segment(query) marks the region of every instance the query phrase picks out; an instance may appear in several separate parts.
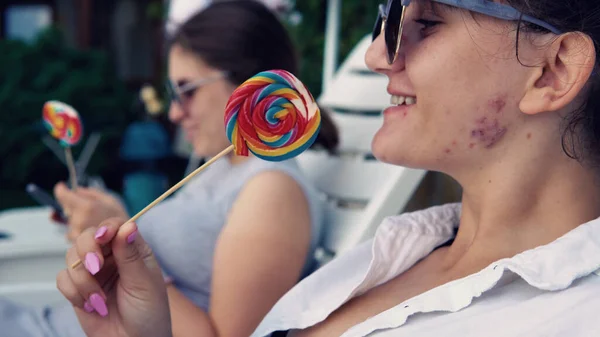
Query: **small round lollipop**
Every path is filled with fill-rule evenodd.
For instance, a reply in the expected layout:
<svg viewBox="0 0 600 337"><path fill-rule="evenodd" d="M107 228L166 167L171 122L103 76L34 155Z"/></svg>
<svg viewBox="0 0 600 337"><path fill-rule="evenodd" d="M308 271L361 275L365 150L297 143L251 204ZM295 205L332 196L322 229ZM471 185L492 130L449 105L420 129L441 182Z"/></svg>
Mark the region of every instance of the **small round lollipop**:
<svg viewBox="0 0 600 337"><path fill-rule="evenodd" d="M74 108L64 103L57 101L47 101L43 107L43 118L44 124L52 136L58 140L65 150L65 155L70 175L71 186L74 190L77 186L77 177L71 150L70 148L75 145L81 140L83 132L82 124L78 113Z"/></svg>
<svg viewBox="0 0 600 337"><path fill-rule="evenodd" d="M247 156L249 151L261 159L272 161L281 161L297 156L313 144L319 131L321 118L319 109L313 97L301 81L292 74L283 70L273 70L259 73L245 82L233 93L226 107L225 120L227 136L235 148L235 154Z"/></svg>
<svg viewBox="0 0 600 337"><path fill-rule="evenodd" d="M319 131L321 119L320 111L313 97L303 84L292 74L283 70L272 70L257 74L238 87L233 93L226 106L225 115L225 128L232 145L222 151L183 179L126 222L134 222L147 211L166 198L210 165L234 150L237 155L247 156L251 152L261 159L272 161L282 161L298 155L313 144ZM76 268L82 262L78 260L71 267Z"/></svg>
<svg viewBox="0 0 600 337"><path fill-rule="evenodd" d="M78 113L74 108L64 103L57 101L49 101L44 104L43 109L43 121L52 136L58 140L65 147L76 145L81 139L83 132L82 124Z"/></svg>

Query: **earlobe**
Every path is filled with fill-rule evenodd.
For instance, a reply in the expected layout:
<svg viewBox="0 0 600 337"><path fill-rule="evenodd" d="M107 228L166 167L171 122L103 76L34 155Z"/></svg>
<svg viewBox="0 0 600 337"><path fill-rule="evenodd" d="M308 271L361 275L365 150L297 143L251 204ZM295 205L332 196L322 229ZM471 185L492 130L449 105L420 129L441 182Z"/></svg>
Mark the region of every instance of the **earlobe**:
<svg viewBox="0 0 600 337"><path fill-rule="evenodd" d="M560 110L575 100L584 89L595 64L595 47L592 39L587 35L580 33L568 33L560 36L545 49L543 64L532 73L525 94L520 103L520 108L523 113L530 114Z"/></svg>

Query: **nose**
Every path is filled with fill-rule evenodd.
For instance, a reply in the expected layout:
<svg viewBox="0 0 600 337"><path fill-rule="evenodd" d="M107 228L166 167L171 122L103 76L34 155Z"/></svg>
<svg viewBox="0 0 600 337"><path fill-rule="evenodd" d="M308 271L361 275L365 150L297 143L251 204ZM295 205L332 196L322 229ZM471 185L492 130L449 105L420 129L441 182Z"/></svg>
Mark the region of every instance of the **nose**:
<svg viewBox="0 0 600 337"><path fill-rule="evenodd" d="M169 113L168 113L170 121L176 124L180 123L183 119L185 115L185 113L180 104L179 104L175 102L171 102L169 109Z"/></svg>
<svg viewBox="0 0 600 337"><path fill-rule="evenodd" d="M403 70L405 66L405 59L403 50L406 43L404 33L402 37L403 40L399 52L393 64L389 66L388 61L387 50L383 31L372 43L365 54L365 62L368 68L372 71L386 75L391 71L396 71Z"/></svg>
<svg viewBox="0 0 600 337"><path fill-rule="evenodd" d="M372 71L381 73L390 66L387 64L386 55L386 50L383 31L371 44L367 50L365 54L365 62L368 68Z"/></svg>

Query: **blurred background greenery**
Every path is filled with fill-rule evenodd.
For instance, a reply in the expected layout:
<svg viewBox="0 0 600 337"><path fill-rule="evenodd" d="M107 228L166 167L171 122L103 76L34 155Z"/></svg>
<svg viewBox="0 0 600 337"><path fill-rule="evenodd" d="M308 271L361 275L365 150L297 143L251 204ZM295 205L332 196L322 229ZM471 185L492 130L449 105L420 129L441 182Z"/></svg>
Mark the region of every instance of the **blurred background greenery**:
<svg viewBox="0 0 600 337"><path fill-rule="evenodd" d="M327 4L325 0L297 0L295 6L302 19L298 25L288 24L288 28L295 42L301 57L301 69L300 77L317 98L321 92L321 88L325 39L324 33L326 24ZM374 0L342 0L338 63L342 62L347 55L364 36L371 33L377 13L377 6L382 1Z"/></svg>
<svg viewBox="0 0 600 337"><path fill-rule="evenodd" d="M41 122L41 109L45 101L54 99L67 102L81 112L85 112L84 125L85 134L89 135L92 131L101 131L103 135L100 145L89 165L89 172L103 173L109 177L114 174L110 164L116 161L115 147L119 145L119 138L127 124L132 121L132 116L128 113L132 94L126 89L124 84L115 74L108 54L98 50L83 51L68 47L60 30L56 28L50 28L39 35L36 41L30 44L16 40L0 40L0 72L3 78L0 84L0 105L3 111L0 115L0 157L2 161L0 168L0 208L20 206L31 202L24 192L24 186L31 181L45 188L51 188L58 180L65 180L67 174L65 166L56 158L42 142L41 138L48 133ZM81 145L72 148L76 158Z"/></svg>
<svg viewBox="0 0 600 337"><path fill-rule="evenodd" d="M85 136L96 130L102 132L103 138L88 167L87 174L102 176L108 188L120 192L122 175L118 154L118 149L124 129L140 117L133 107L140 87L143 83L151 83L161 91L164 75L164 57L160 29L154 29L161 26L160 13L165 10L160 1L144 0L141 12L152 29L137 28L151 41L141 55L149 56L153 71L147 78L124 78L117 69L118 57L110 46L109 21L109 6L117 4L118 0L95 1L89 13L96 13L88 18L91 23L84 22L91 31L87 39L64 25L47 29L33 41L26 42L4 38L0 41L0 104L2 111L0 118L0 209L36 204L23 192L27 183L33 182L49 191L56 182L67 179L67 170L42 143L41 138L47 133L41 122L41 109L44 102L52 99L64 101L75 107L83 117ZM287 25L301 55L301 71L299 75L316 97L320 95L327 7L326 0L297 0L295 8L301 20ZM372 0L343 0L342 6L339 57L340 63L358 41L371 31L379 1ZM174 160L168 173L172 183L183 174L184 165ZM172 134L173 130L163 116L161 120ZM79 36L79 43L68 42L74 35ZM73 150L76 158L82 145L78 145ZM101 19L102 12L107 18Z"/></svg>

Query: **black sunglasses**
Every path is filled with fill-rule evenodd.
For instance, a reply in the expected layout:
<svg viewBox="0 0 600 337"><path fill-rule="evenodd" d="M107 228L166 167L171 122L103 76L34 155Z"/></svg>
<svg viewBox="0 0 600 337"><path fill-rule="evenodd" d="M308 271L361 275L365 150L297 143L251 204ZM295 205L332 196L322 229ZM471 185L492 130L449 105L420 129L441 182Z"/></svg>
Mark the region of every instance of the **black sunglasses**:
<svg viewBox="0 0 600 337"><path fill-rule="evenodd" d="M400 48L403 25L404 20L409 1L404 6L403 1L397 0L389 0L386 5L380 4L378 8L378 14L372 35L373 42L383 31L387 52L387 59L389 65L393 64L397 57Z"/></svg>
<svg viewBox="0 0 600 337"><path fill-rule="evenodd" d="M380 5L378 9L378 15L372 37L374 41L383 31L387 50L388 63L391 65L396 59L400 48L405 15L407 8L412 0L388 0L386 5ZM519 21L529 22L557 35L562 34L561 30L546 22L522 13L516 9L508 5L491 1L479 0L430 0L435 2L479 13L504 20Z"/></svg>

